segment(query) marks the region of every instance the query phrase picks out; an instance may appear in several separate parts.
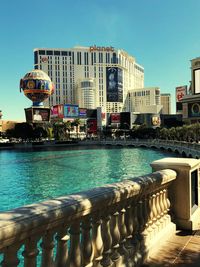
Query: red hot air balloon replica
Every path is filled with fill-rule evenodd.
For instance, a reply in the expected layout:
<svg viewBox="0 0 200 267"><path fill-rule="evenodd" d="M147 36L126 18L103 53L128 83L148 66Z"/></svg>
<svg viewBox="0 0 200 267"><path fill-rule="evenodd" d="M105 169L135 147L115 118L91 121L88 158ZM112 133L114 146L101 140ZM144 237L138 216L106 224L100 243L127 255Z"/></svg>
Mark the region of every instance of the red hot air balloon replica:
<svg viewBox="0 0 200 267"><path fill-rule="evenodd" d="M31 100L32 100L33 104L31 108L25 109L26 117L27 122L38 122L49 121L50 113L50 109L48 108L44 108L43 105L43 101L47 99L49 96L53 94L54 90L54 85L51 80L50 78L44 71L35 69L27 73L20 81L20 91L23 90L25 96Z"/></svg>

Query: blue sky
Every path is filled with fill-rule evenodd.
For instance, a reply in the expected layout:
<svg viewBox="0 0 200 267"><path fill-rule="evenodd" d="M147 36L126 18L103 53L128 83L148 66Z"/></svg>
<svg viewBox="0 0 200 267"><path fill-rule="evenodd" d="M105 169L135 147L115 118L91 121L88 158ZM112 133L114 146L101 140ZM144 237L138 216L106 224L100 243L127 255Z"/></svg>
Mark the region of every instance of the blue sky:
<svg viewBox="0 0 200 267"><path fill-rule="evenodd" d="M24 108L31 106L31 102L19 90L19 80L25 73L33 68L33 49L42 47L57 48L70 48L76 45L90 46L95 44L99 46L112 46L123 49L135 57L137 62L145 68L145 87L156 86L160 87L162 93L171 93L174 113L175 99L175 86L188 85L191 78L190 67L190 59L200 56L200 21L199 17L200 5L200 0L126 0L122 1L104 0L36 0L30 2L23 0L12 0L8 1L2 0L0 7L1 12L0 23L0 108L3 112L3 119L16 120L24 119Z"/></svg>

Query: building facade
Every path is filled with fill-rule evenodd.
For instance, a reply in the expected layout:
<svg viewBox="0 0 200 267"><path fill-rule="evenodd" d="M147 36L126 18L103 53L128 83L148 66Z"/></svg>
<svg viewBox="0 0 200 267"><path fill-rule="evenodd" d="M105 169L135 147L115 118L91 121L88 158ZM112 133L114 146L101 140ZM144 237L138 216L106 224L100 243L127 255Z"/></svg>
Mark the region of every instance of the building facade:
<svg viewBox="0 0 200 267"><path fill-rule="evenodd" d="M186 95L184 96L183 97L181 101L182 105L182 111L183 121L187 123L195 123L200 122L200 57L196 58L191 60L191 84L189 89Z"/></svg>
<svg viewBox="0 0 200 267"><path fill-rule="evenodd" d="M167 94L161 94L161 106L162 104L161 114L171 114L171 95L166 93Z"/></svg>
<svg viewBox="0 0 200 267"><path fill-rule="evenodd" d="M161 102L160 89L157 87L151 87L149 88L142 88L130 90L129 91L127 98L127 102L128 110L129 112L140 113L156 113L156 114L160 113L160 112L162 108Z"/></svg>
<svg viewBox="0 0 200 267"><path fill-rule="evenodd" d="M126 111L127 108L126 103L127 95L128 91L137 88L144 88L144 68L137 63L134 57L133 57L121 49L116 49L112 46L108 47L98 47L94 45L89 47L76 47L69 49L56 49L40 48L34 49L34 69L40 69L46 72L55 84L55 93L47 100L45 104L50 106L67 103L70 104L77 104L83 108L90 108L103 107L106 112L117 112Z"/></svg>

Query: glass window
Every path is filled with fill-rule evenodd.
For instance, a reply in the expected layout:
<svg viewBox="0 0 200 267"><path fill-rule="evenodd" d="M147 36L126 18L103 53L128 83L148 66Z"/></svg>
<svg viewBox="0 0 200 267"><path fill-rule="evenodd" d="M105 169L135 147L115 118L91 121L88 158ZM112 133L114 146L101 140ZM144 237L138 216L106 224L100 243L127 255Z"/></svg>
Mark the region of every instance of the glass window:
<svg viewBox="0 0 200 267"><path fill-rule="evenodd" d="M60 55L60 51L54 51L54 55L58 55L56 56Z"/></svg>
<svg viewBox="0 0 200 267"><path fill-rule="evenodd" d="M46 53L48 55L53 55L53 51L47 50Z"/></svg>
<svg viewBox="0 0 200 267"><path fill-rule="evenodd" d="M39 55L45 55L45 50L39 50Z"/></svg>
<svg viewBox="0 0 200 267"><path fill-rule="evenodd" d="M61 54L63 56L68 56L68 52L66 51L62 51Z"/></svg>
<svg viewBox="0 0 200 267"><path fill-rule="evenodd" d="M38 51L35 51L34 54L34 64L38 64Z"/></svg>
<svg viewBox="0 0 200 267"><path fill-rule="evenodd" d="M113 53L113 56L112 63L115 63L113 64L117 63L116 53Z"/></svg>

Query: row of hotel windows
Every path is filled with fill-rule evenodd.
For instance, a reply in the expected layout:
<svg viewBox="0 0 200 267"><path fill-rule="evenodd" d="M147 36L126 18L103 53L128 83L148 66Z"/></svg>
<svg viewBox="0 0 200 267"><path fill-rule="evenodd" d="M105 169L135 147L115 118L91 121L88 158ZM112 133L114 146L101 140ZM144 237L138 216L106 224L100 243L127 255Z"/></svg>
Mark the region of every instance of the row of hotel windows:
<svg viewBox="0 0 200 267"><path fill-rule="evenodd" d="M111 54L110 53L106 53L106 55L105 60L103 56L104 54L101 52L98 53L98 62L97 59L97 53L95 52L93 53L92 51L91 56L91 65L95 65L93 64L98 63L118 64L119 61L117 57L116 53L113 53L111 58ZM34 52L34 64L38 64L38 55L42 56L47 55L52 55L56 56L56 57L55 59L57 64L57 60L59 65L59 57L57 57L57 56L61 55L62 56L66 56L66 55L71 57L72 55L72 64L74 64L74 52L66 51L50 51L40 50ZM89 53L87 52L77 52L77 65L81 65L83 64L82 59L83 59L82 54L84 55L84 65L89 65ZM50 59L52 63L52 58L48 57L48 61ZM40 64L41 62L41 57L40 59Z"/></svg>
<svg viewBox="0 0 200 267"><path fill-rule="evenodd" d="M58 51L44 50L34 51L34 65L38 64L38 60L40 60L40 65L42 62L42 56L47 55L48 61L48 63L52 64L52 56L55 56L55 64L60 64L59 57L59 56L63 56L63 64L73 64L74 66L74 52L68 51ZM118 56L120 56L119 60L115 52L111 54L112 53L105 53L99 52L98 54L96 52L92 52L91 55L91 65L93 65L97 63L116 64L120 63L121 65L122 59L121 55ZM87 52L77 52L77 57L76 61L77 65L83 65L83 61L84 61L84 65L89 65L89 53ZM136 64L132 64L128 66L131 67L129 66L135 67L135 69L143 73L144 69ZM68 63L65 59L69 58L70 62ZM125 60L124 64L127 65L127 60ZM97 55L98 55L98 62L97 59ZM40 55L40 58L37 56ZM132 69L128 70L131 71L131 70ZM105 54L105 59L104 57Z"/></svg>
<svg viewBox="0 0 200 267"><path fill-rule="evenodd" d="M150 95L150 91L141 91L139 92L135 92L131 93L131 95L136 97L137 96L149 96Z"/></svg>

